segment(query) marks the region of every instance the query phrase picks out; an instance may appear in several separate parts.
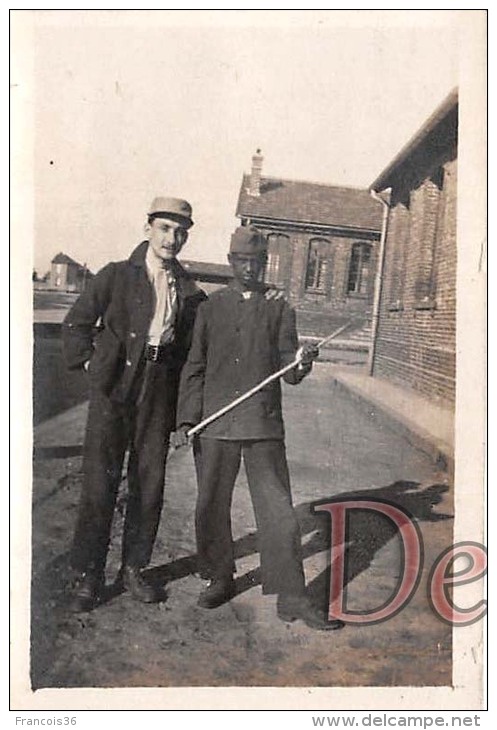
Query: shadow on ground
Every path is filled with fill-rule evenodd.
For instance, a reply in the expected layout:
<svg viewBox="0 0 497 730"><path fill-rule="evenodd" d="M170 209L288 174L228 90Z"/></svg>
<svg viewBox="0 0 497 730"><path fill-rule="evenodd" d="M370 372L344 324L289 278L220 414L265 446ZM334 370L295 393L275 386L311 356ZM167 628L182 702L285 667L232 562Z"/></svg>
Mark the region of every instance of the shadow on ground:
<svg viewBox="0 0 497 730"><path fill-rule="evenodd" d="M51 561L42 572L33 577L32 594L32 688L47 686L44 677L47 668L57 652L57 642L69 640L92 621L92 615L73 616L67 612L67 591L72 579L68 554L64 553ZM346 563L345 586L369 567L378 551L396 536L396 526L382 514L368 510L352 510L348 522L346 540ZM383 500L408 513L414 522L434 522L451 519L451 515L437 512L433 509L440 504L448 487L444 484L435 484L425 487L414 481L397 481L385 487L347 492L339 495L339 500ZM329 498L296 506L302 537L310 536L303 548L304 559L330 549L331 538L330 519L326 513L312 511L316 505L338 500L336 494ZM148 579L156 586L160 588L198 572L195 553L147 570ZM308 587L313 602L323 610L327 610L330 571L328 567L312 580ZM256 531L235 540L234 546L236 560L258 553ZM242 594L261 582L260 568L247 571L236 579L236 595ZM117 583L108 583L102 603L112 602L122 591ZM126 499L124 490L119 499L117 511L123 515Z"/></svg>

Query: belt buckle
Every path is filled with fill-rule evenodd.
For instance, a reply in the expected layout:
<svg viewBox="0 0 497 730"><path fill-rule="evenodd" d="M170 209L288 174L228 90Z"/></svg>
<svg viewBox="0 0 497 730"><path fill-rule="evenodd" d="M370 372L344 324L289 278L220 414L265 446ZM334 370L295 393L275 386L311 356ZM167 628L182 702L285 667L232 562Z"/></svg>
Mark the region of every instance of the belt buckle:
<svg viewBox="0 0 497 730"><path fill-rule="evenodd" d="M159 346L155 345L148 344L147 347L147 351L146 356L148 360L153 362L157 362L159 358Z"/></svg>

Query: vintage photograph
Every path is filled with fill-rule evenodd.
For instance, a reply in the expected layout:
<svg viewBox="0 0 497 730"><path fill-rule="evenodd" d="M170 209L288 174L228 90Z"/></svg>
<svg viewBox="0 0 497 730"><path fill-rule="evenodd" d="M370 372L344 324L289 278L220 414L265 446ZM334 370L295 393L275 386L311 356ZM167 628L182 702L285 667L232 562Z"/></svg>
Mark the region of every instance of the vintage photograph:
<svg viewBox="0 0 497 730"><path fill-rule="evenodd" d="M31 378L24 390L33 460L13 499L14 561L27 548L13 596L15 633L13 666L18 709L57 707L69 690L96 689L95 707L105 707L105 689L157 688L157 709L181 708L184 689L213 688L216 707L224 710L243 687L239 709L262 708L261 688L274 688L274 708L307 707L303 688L316 688L315 703L356 690L351 709L373 707L382 691L386 709L482 709L485 547L483 458L485 383L486 12L482 10L231 11L11 10L13 197L13 229L22 224L33 251L22 263L33 346L22 366ZM294 706L277 691L283 688L296 690Z"/></svg>

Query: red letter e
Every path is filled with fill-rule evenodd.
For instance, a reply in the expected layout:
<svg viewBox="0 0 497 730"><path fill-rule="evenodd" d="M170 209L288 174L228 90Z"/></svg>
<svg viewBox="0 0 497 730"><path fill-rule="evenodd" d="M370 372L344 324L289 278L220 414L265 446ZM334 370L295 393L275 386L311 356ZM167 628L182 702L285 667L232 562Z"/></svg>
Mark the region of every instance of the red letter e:
<svg viewBox="0 0 497 730"><path fill-rule="evenodd" d="M454 626L467 626L481 619L486 614L486 601L482 600L470 608L458 608L448 595L450 587L471 583L481 578L486 574L487 566L486 548L478 543L468 541L456 544L443 552L433 566L428 583L428 597L433 609L443 621ZM451 565L459 557L465 557L470 561L470 565L462 570L455 572L450 572Z"/></svg>

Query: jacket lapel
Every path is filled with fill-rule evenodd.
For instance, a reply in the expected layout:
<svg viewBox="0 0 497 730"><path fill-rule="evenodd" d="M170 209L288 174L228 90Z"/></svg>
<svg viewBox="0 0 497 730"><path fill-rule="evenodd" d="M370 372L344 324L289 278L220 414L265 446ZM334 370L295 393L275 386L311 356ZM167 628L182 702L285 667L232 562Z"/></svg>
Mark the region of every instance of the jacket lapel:
<svg viewBox="0 0 497 730"><path fill-rule="evenodd" d="M177 260L175 260L173 266L173 271L175 276L178 301L178 321L179 321L184 310L186 299L199 293L200 291L195 282L190 275L185 270Z"/></svg>
<svg viewBox="0 0 497 730"><path fill-rule="evenodd" d="M146 267L145 258L148 247L148 242L144 240L132 253L129 260L132 265L133 279L133 289L136 293L136 302L146 317L150 320L153 314L154 300L153 287L149 279Z"/></svg>

